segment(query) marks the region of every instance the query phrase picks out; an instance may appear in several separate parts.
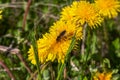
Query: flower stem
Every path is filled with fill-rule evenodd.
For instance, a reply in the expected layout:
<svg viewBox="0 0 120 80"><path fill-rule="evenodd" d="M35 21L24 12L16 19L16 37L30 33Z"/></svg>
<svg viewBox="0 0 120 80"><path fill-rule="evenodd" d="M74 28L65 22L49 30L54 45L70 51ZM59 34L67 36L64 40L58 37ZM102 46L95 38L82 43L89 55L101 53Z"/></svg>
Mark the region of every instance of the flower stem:
<svg viewBox="0 0 120 80"><path fill-rule="evenodd" d="M84 54L85 50L85 44L86 36L86 32L87 24L85 23L83 27L83 35L81 48L81 54L85 55Z"/></svg>

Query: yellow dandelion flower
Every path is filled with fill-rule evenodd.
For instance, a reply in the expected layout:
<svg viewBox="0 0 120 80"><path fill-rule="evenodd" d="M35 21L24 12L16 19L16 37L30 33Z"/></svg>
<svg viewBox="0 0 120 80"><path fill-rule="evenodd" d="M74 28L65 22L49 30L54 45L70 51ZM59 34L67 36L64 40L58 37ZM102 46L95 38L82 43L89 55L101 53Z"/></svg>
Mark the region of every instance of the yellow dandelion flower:
<svg viewBox="0 0 120 80"><path fill-rule="evenodd" d="M102 24L100 23L104 20L103 19L98 12L98 11L93 4L88 3L90 2L84 1L75 1L72 3L73 4L64 8L63 9L61 13L61 20L68 20L66 21L70 20L69 21L71 20L77 23L80 23L78 25L82 24L80 25L82 25L86 23L91 27L91 28L97 26Z"/></svg>
<svg viewBox="0 0 120 80"><path fill-rule="evenodd" d="M112 72L107 72L109 73L105 72L102 73L98 72L97 72L95 76L92 78L95 80L111 80L112 76Z"/></svg>
<svg viewBox="0 0 120 80"><path fill-rule="evenodd" d="M73 22L80 23L77 25L82 25L86 23L92 28L96 26L101 25L101 23L103 20L103 19L96 8L95 8L94 4L90 4L89 2L85 1L74 1L71 5L64 8L63 9L61 13L61 20L66 21L70 21L71 20Z"/></svg>
<svg viewBox="0 0 120 80"><path fill-rule="evenodd" d="M93 4L88 3L90 2L84 1L80 1L78 2L77 3L72 5L71 7L73 8L73 13L71 14L74 14L75 18L78 19L78 20L82 25L86 23L91 27L91 28L97 26L102 24L100 23L104 20L103 19L98 12L98 9L97 11Z"/></svg>
<svg viewBox="0 0 120 80"><path fill-rule="evenodd" d="M2 10L0 10L0 19L2 19L2 14L1 16Z"/></svg>
<svg viewBox="0 0 120 80"><path fill-rule="evenodd" d="M57 21L58 22L54 23L53 27L52 25L49 31L51 33L45 33L47 34L43 35L43 38L42 38L37 41L38 51L38 56L41 63L44 63L48 61L52 61L52 62L56 60L59 62L64 63L65 58L66 54L67 51L70 45L72 37L74 36L75 31L77 31L76 34L76 39L81 39L82 37L82 27L80 27L76 28L76 27L73 23L69 22ZM32 63L35 64L34 62L35 60L34 56L32 56L34 53L32 48L30 48L29 51L29 56L28 56L29 58L27 59L31 60Z"/></svg>
<svg viewBox="0 0 120 80"><path fill-rule="evenodd" d="M118 14L119 11L120 13L120 2L116 0L95 0L95 4L98 9L99 9L99 13L104 16L109 18L113 18L117 16Z"/></svg>

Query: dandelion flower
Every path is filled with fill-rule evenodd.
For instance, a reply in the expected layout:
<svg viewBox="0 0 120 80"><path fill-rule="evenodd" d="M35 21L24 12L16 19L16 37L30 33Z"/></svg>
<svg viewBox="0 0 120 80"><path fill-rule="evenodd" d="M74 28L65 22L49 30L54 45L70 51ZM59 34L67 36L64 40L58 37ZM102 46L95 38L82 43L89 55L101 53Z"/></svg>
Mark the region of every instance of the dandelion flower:
<svg viewBox="0 0 120 80"><path fill-rule="evenodd" d="M103 73L98 72L97 71L96 76L94 76L93 80L111 80L112 76L112 72L108 72L107 74L107 72L103 72Z"/></svg>
<svg viewBox="0 0 120 80"><path fill-rule="evenodd" d="M95 0L95 4L98 9L99 9L99 13L104 16L109 18L113 18L117 16L118 14L119 11L120 13L120 2L116 0Z"/></svg>
<svg viewBox="0 0 120 80"><path fill-rule="evenodd" d="M91 27L91 28L96 26L101 25L101 23L103 19L103 17L102 19L99 13L98 15L98 12L94 6L95 5L88 3L90 2L85 1L81 1L79 2L78 3L78 4L72 6L72 7L77 5L78 7L75 9L74 9L73 13L75 17L76 15L76 17L82 25L86 23Z"/></svg>
<svg viewBox="0 0 120 80"><path fill-rule="evenodd" d="M56 60L60 63L64 63L65 58L66 54L67 51L70 45L72 38L73 37L75 32L76 32L76 39L78 40L82 38L82 27L76 27L76 25L70 22L56 21L58 22L54 23L53 27L52 25L49 31L49 33L45 33L47 34L43 35L43 38L39 38L41 39L37 40L38 52L38 56L41 63L44 63L48 61L52 61L52 62ZM31 60L31 61L33 64L37 64L33 62L36 60L35 59L34 56L31 55L34 55L34 51L33 51L32 47L31 47L28 52L29 52L29 56L28 56L29 58L27 59Z"/></svg>

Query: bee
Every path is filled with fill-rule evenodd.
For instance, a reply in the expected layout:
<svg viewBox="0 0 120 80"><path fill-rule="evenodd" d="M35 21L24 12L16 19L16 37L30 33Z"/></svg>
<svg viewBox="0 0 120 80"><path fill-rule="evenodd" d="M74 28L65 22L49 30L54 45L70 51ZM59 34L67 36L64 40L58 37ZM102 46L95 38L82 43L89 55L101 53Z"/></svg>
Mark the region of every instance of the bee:
<svg viewBox="0 0 120 80"><path fill-rule="evenodd" d="M60 42L59 41L64 37L65 37L66 30L64 30L57 36L56 41Z"/></svg>

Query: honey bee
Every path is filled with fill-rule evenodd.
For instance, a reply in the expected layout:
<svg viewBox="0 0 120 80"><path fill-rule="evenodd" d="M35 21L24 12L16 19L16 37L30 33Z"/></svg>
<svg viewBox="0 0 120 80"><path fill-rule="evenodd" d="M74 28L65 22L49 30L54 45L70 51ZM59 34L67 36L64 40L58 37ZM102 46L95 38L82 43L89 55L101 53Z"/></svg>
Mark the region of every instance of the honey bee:
<svg viewBox="0 0 120 80"><path fill-rule="evenodd" d="M64 30L57 36L56 41L58 42L64 37L65 37L66 30Z"/></svg>

